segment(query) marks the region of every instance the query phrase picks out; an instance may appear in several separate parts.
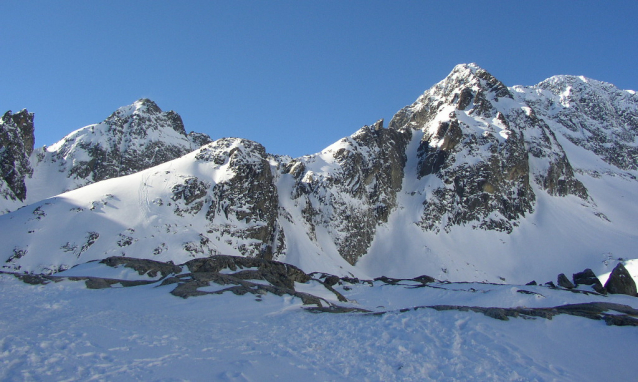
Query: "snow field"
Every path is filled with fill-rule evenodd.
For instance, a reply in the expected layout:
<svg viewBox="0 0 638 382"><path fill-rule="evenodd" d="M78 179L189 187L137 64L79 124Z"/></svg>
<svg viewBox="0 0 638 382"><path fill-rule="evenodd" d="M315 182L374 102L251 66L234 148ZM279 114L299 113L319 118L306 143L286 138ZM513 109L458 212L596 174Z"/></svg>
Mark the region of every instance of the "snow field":
<svg viewBox="0 0 638 382"><path fill-rule="evenodd" d="M554 381L565 380L597 381L631 378L635 370L634 355L638 349L638 333L635 328L606 326L604 322L569 316L530 320L519 318L501 322L478 313L424 309L378 315L311 313L303 310L299 299L265 294L258 303L252 295L237 296L229 293L184 299L169 295L172 286L87 290L82 282L65 281L43 286L25 285L10 275L0 275L0 380L34 381L55 379L70 381L148 380L159 381L266 381L282 380L339 381L353 380L376 381L398 380L413 381L436 380ZM375 283L375 287L362 284L340 289L361 306L383 305L387 309L437 303L469 303L473 305L504 306L520 303L542 306L558 302L575 303L596 298L539 287L519 287L543 293L544 298L513 292L514 287L479 284L449 284L448 289L424 288L412 289ZM613 296L604 300L638 306L631 296Z"/></svg>

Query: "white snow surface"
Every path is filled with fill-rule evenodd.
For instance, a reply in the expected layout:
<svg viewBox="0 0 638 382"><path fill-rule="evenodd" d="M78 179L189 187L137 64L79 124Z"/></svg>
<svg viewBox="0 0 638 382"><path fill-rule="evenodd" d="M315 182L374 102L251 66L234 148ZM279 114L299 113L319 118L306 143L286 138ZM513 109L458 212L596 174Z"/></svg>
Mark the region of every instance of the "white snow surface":
<svg viewBox="0 0 638 382"><path fill-rule="evenodd" d="M411 288L407 285L387 285L380 283L336 286L355 306L389 312L378 316L359 313L330 314L305 312L298 298L268 294L238 296L228 293L181 299L168 293L175 285L88 290L82 282L65 281L37 286L24 284L12 276L1 274L0 282L0 380L15 381L63 380L68 381L267 381L284 380L333 381L361 380L366 381L565 381L631 380L635 372L635 355L638 350L638 333L634 327L607 326L604 322L564 315L555 316L552 320L513 318L507 321L496 320L479 313L422 309L399 312L402 308L441 304L500 307L542 307L601 300L638 307L638 298L626 296L589 296L538 286L471 284L434 284L435 288ZM317 291L317 282L296 285L300 290ZM217 291L223 288L214 285L201 290ZM520 294L520 288L537 294Z"/></svg>

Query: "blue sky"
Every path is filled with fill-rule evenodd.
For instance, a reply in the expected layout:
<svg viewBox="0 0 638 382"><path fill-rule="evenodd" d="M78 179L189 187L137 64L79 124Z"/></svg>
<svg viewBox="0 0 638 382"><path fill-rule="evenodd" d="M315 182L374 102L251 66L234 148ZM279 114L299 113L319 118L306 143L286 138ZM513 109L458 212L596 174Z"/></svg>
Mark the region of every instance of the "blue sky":
<svg viewBox="0 0 638 382"><path fill-rule="evenodd" d="M259 141L271 153L295 156L314 153L363 126L391 116L445 76L459 63L476 62L507 85L533 85L554 74L576 74L610 82L621 88L638 90L637 63L638 1L355 1L116 1L56 1L4 0L2 6L0 112L25 108L36 114L36 145L52 144L75 129L103 120L117 108L143 97L154 99L163 110L174 110L182 116L187 129L208 133L214 139L232 135Z"/></svg>

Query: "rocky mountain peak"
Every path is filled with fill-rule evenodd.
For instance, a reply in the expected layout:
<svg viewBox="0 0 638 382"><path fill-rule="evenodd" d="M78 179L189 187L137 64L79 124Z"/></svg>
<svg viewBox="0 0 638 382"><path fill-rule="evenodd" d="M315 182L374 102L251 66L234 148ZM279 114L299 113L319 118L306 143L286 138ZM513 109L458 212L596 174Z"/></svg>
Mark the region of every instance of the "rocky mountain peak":
<svg viewBox="0 0 638 382"><path fill-rule="evenodd" d="M187 136L181 116L173 111L163 112L155 102L149 99L143 98L130 105L124 106L119 108L102 122L102 124L110 126L110 131L116 135L128 135L146 137L148 130L155 131L160 131L167 127L171 128L180 135Z"/></svg>
<svg viewBox="0 0 638 382"><path fill-rule="evenodd" d="M547 91L553 95L553 100L557 99L562 107L569 108L573 108L577 111L585 114L591 118L599 120L605 119L609 120L627 113L635 112L635 106L638 101L638 95L633 91L622 90L609 83L592 79L583 76L561 75L548 78L533 87L534 88Z"/></svg>
<svg viewBox="0 0 638 382"><path fill-rule="evenodd" d="M1 144L5 170L2 175L10 182L4 184L0 204L0 211L5 212L19 207L25 203L33 202L103 180L134 173L184 155L212 141L208 135L192 132L187 135L181 117L173 111L163 112L153 100L143 98L130 105L120 107L102 122L78 129L53 145L34 150L34 137L33 114L24 110L18 113L7 112L1 119L3 140Z"/></svg>
<svg viewBox="0 0 638 382"><path fill-rule="evenodd" d="M118 118L125 118L135 114L145 114L154 115L162 113L162 111L157 104L153 101L147 98L143 98L136 101L130 105L123 106L119 108L109 116L106 120Z"/></svg>
<svg viewBox="0 0 638 382"><path fill-rule="evenodd" d="M144 98L126 106L120 107L101 123L90 125L76 131L49 148L40 149L34 159L38 164L36 171L51 171L50 167L57 167L56 171L66 173L68 181L64 182L64 189L57 190L58 193L99 181L136 172L182 156L201 146L197 144L211 142L209 137L198 133L186 134L181 117L173 111L164 112L152 100Z"/></svg>
<svg viewBox="0 0 638 382"><path fill-rule="evenodd" d="M447 77L423 93L413 104L404 108L393 117L389 124L389 128L412 128L421 129L434 119L456 119L455 111L463 111L469 116L492 118L497 117L498 109L495 105L502 98L512 99L513 95L505 85L488 72L475 64L462 64L456 66Z"/></svg>
<svg viewBox="0 0 638 382"><path fill-rule="evenodd" d="M490 106L490 101L496 101L500 98L505 97L512 98L511 94L506 86L487 71L475 64L462 64L456 66L446 78L424 94L424 98L428 98L426 95L430 92L431 96L435 96L443 99L445 103L455 105L458 110L467 110L473 113L482 114L486 114L494 108Z"/></svg>
<svg viewBox="0 0 638 382"><path fill-rule="evenodd" d="M560 75L552 77L532 87L514 87L523 101L532 107L539 116L552 126L555 131L561 134L573 143L595 153L604 161L622 170L638 170L638 143L634 142L638 131L638 96L632 91L622 90L608 83L579 76Z"/></svg>
<svg viewBox="0 0 638 382"><path fill-rule="evenodd" d="M138 100L132 104L139 110L141 109L148 113L159 113L163 112L161 110L155 102L150 99L146 98L142 98Z"/></svg>
<svg viewBox="0 0 638 382"><path fill-rule="evenodd" d="M446 78L429 89L412 104L398 112L389 124L393 129L412 129L420 131L420 141L417 151L418 162L416 166L418 178L437 177L440 185L427 194L424 203L425 209L421 222L423 228L437 231L443 227L448 231L453 226L470 224L474 227L511 232L518 220L533 211L536 198L531 181L554 196L576 195L587 200L587 190L576 178L562 147L551 129L524 100L515 100L513 91L477 64L463 64L455 67Z"/></svg>

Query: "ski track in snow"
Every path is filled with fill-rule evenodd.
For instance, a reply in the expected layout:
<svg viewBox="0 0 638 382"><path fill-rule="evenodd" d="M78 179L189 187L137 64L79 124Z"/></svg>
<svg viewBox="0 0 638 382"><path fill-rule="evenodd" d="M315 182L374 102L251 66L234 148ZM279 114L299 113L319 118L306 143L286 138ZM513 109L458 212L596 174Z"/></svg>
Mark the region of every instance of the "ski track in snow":
<svg viewBox="0 0 638 382"><path fill-rule="evenodd" d="M132 380L157 381L247 381L294 380L339 381L353 380L376 381L400 380L411 381L435 380L440 381L536 381L569 380L592 381L625 379L635 371L634 355L638 349L638 333L635 328L607 327L604 322L560 315L552 319L498 321L476 313L451 311L442 312L426 309L378 316L355 314L314 314L301 310L298 298L265 295L260 303L252 296L223 295L181 299L167 294L171 286L155 288L149 286L121 289L87 290L81 282L64 282L42 286L26 285L8 275L0 275L3 298L0 303L0 380L38 381L43 380L91 381ZM422 293L435 293L421 288Z"/></svg>
<svg viewBox="0 0 638 382"><path fill-rule="evenodd" d="M144 220L147 224L151 213L149 198L149 192L148 188L150 187L149 182L152 174L147 169L144 175L140 176L139 190L138 188L139 204L140 214L145 217Z"/></svg>

